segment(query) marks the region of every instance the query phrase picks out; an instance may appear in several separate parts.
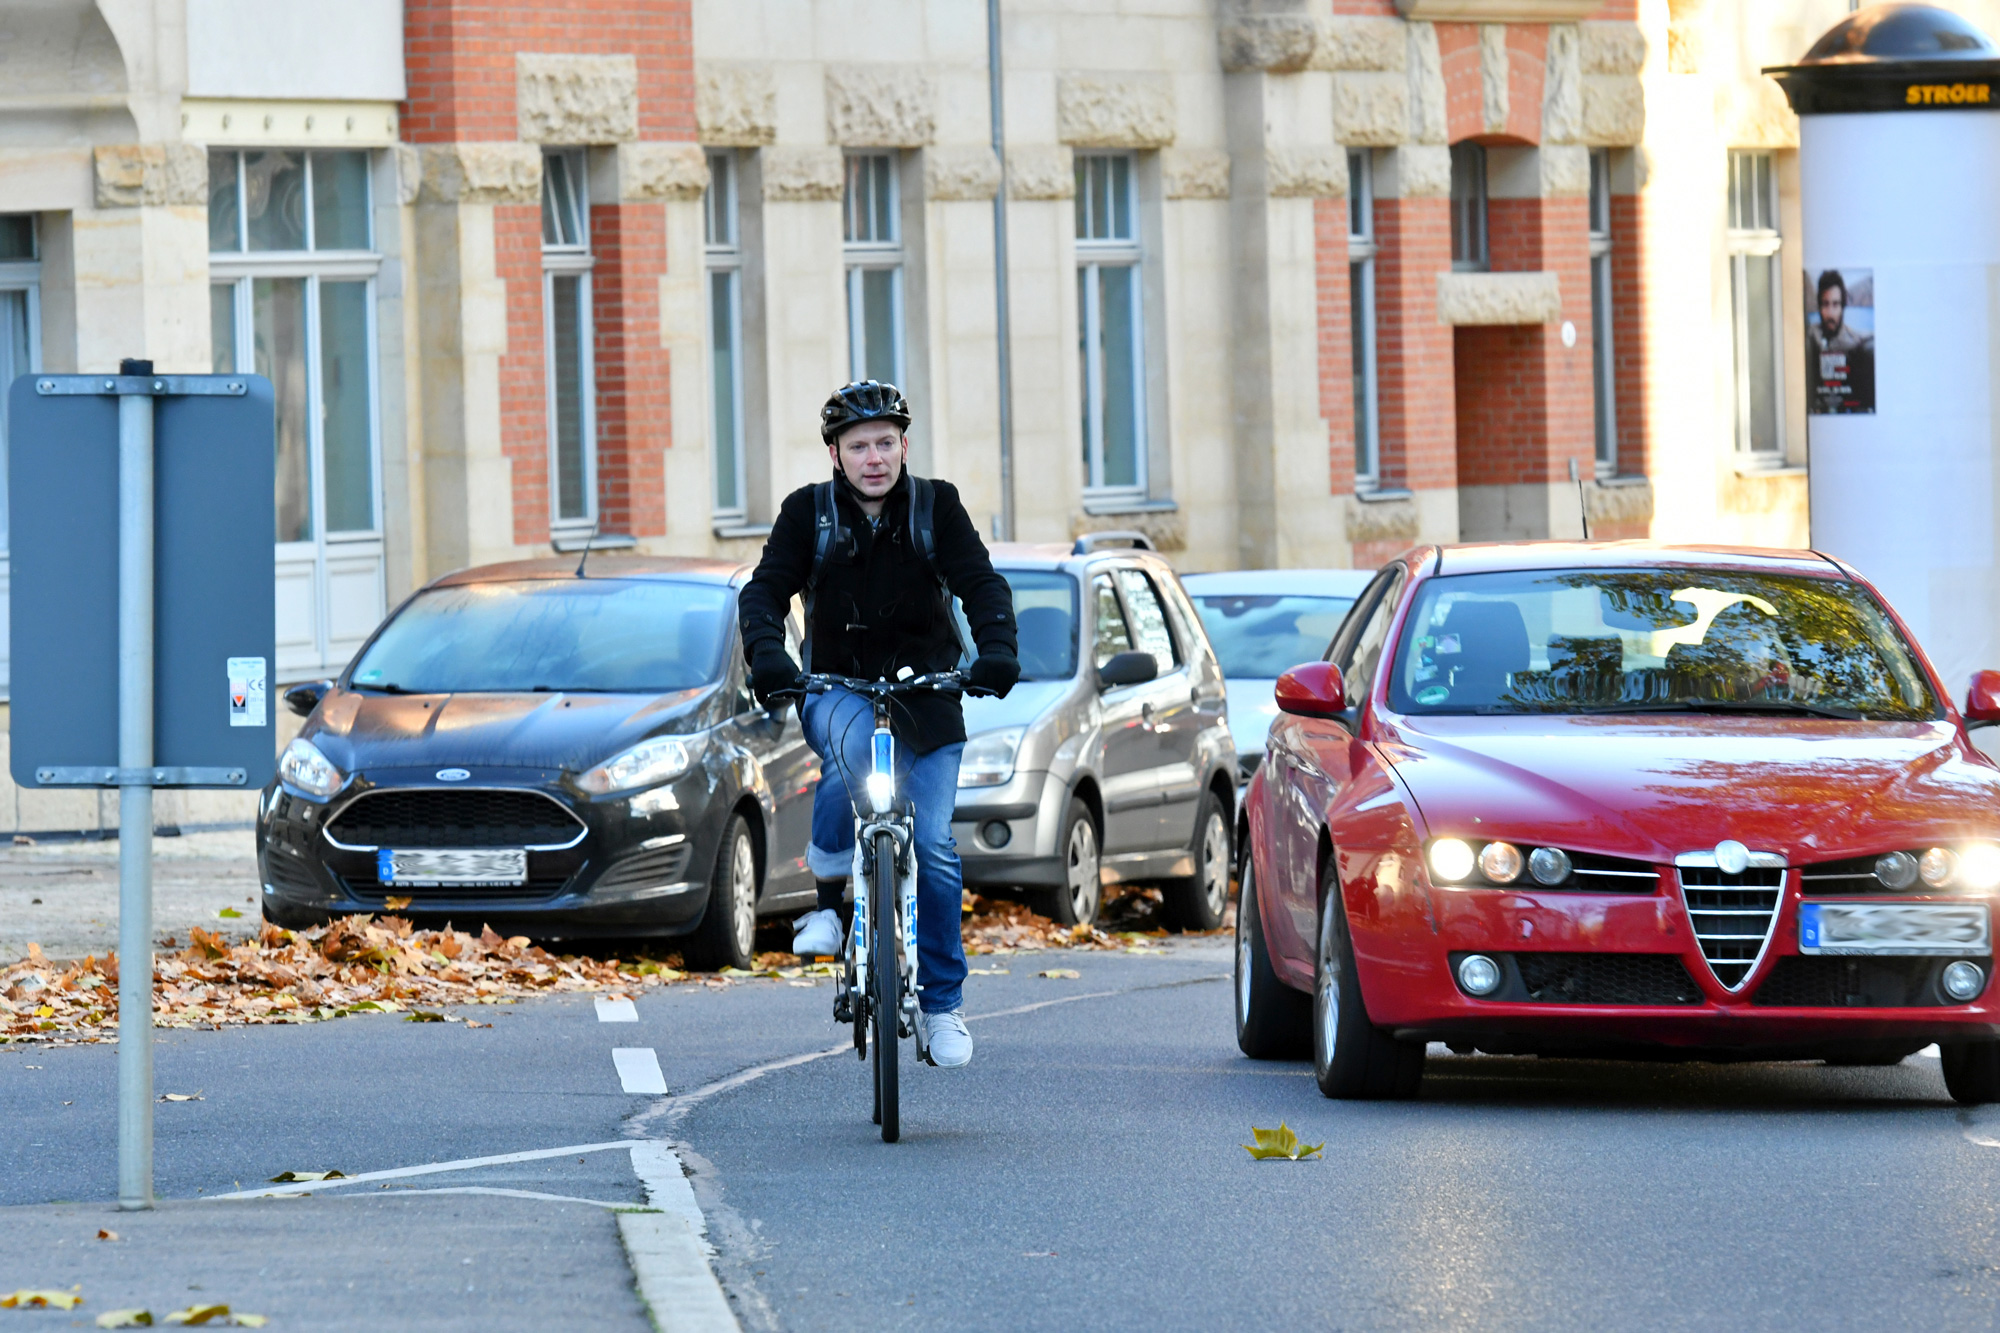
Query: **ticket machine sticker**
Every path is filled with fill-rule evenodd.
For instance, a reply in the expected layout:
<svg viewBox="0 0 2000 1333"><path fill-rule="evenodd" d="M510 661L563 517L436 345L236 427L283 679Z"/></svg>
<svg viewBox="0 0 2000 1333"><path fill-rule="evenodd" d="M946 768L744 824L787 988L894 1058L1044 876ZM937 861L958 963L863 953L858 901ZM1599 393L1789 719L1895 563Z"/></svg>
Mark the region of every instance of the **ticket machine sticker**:
<svg viewBox="0 0 2000 1333"><path fill-rule="evenodd" d="M229 719L231 727L262 727L267 725L267 660L261 657L227 658L227 674L229 685Z"/></svg>

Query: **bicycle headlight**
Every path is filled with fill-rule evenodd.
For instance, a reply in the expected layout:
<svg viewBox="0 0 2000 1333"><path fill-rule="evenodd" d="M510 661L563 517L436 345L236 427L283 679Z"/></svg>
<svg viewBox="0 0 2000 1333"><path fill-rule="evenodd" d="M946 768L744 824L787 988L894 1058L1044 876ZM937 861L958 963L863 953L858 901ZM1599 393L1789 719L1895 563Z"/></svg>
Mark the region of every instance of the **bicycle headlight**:
<svg viewBox="0 0 2000 1333"><path fill-rule="evenodd" d="M311 741L296 737L287 747L279 762L279 775L286 784L312 796L326 798L336 793L345 782L344 776Z"/></svg>
<svg viewBox="0 0 2000 1333"><path fill-rule="evenodd" d="M983 787L1005 784L1013 775L1018 750L1026 732L1026 727L1008 727L982 733L967 741L962 753L958 781L959 787Z"/></svg>
<svg viewBox="0 0 2000 1333"><path fill-rule="evenodd" d="M652 787L679 777L688 772L700 754L703 743L699 736L657 737L633 746L587 771L577 779L578 787L594 795Z"/></svg>
<svg viewBox="0 0 2000 1333"><path fill-rule="evenodd" d="M889 813L895 793L895 783L893 773L873 772L867 776L865 783L867 793L873 813L884 814Z"/></svg>

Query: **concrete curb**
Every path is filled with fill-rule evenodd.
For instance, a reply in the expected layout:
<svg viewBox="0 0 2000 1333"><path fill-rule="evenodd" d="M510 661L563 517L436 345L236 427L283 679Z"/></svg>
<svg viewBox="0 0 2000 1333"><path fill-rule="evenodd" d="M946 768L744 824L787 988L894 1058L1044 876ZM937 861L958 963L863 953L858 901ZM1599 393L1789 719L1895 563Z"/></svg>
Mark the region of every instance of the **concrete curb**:
<svg viewBox="0 0 2000 1333"><path fill-rule="evenodd" d="M705 1240L706 1223L676 1154L668 1144L656 1140L633 1144L631 1156L634 1170L647 1192L649 1204L659 1212L619 1214L618 1227L640 1293L661 1333L739 1333L739 1326L707 1259L712 1250Z"/></svg>

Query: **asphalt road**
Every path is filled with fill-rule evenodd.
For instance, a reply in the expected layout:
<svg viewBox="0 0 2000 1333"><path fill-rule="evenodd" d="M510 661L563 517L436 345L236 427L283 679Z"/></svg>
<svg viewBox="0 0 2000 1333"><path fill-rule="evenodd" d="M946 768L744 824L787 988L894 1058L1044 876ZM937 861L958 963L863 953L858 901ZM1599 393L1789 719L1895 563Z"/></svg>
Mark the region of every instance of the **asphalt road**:
<svg viewBox="0 0 2000 1333"><path fill-rule="evenodd" d="M271 1315L273 1328L645 1328L610 1210L645 1200L623 1142L662 1136L677 1145L708 1221L718 1273L746 1329L1291 1327L1374 1328L1992 1328L2000 1317L2000 1111L1964 1112L1947 1101L1934 1059L1867 1071L1804 1065L1666 1066L1441 1056L1416 1104L1339 1104L1320 1098L1304 1065L1249 1063L1233 1049L1223 942L1190 940L1160 957L1077 953L992 959L967 987L978 1056L966 1071L905 1068L904 1141L884 1146L869 1121L866 1068L833 1048L829 989L766 981L645 995L631 1023L602 1022L588 998L477 1009L490 1030L368 1016L303 1027L161 1034L158 1088L202 1097L158 1106L159 1213L121 1217L106 1204L115 1180L112 1047L0 1050L0 1288L84 1286L82 1312L6 1312L8 1327L69 1327L78 1315L129 1304L163 1311L203 1298ZM315 1191L306 1199L202 1203L287 1170L375 1171L561 1148L578 1151ZM1253 1163L1238 1145L1281 1119L1327 1150L1320 1161ZM612 1049L654 1051L671 1096L625 1093Z"/></svg>

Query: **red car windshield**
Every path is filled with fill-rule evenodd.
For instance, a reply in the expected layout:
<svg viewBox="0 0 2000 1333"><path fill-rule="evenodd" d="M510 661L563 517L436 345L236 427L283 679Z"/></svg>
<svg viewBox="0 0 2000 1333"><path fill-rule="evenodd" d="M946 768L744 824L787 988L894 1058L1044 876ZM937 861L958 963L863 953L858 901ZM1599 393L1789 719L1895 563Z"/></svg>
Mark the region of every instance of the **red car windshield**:
<svg viewBox="0 0 2000 1333"><path fill-rule="evenodd" d="M1941 717L1941 709L1910 648L1879 604L1861 585L1844 580L1683 567L1628 570L1543 571L1442 576L1422 584L1403 630L1390 684L1390 706L1404 713L1582 713L1733 711L1917 720Z"/></svg>

